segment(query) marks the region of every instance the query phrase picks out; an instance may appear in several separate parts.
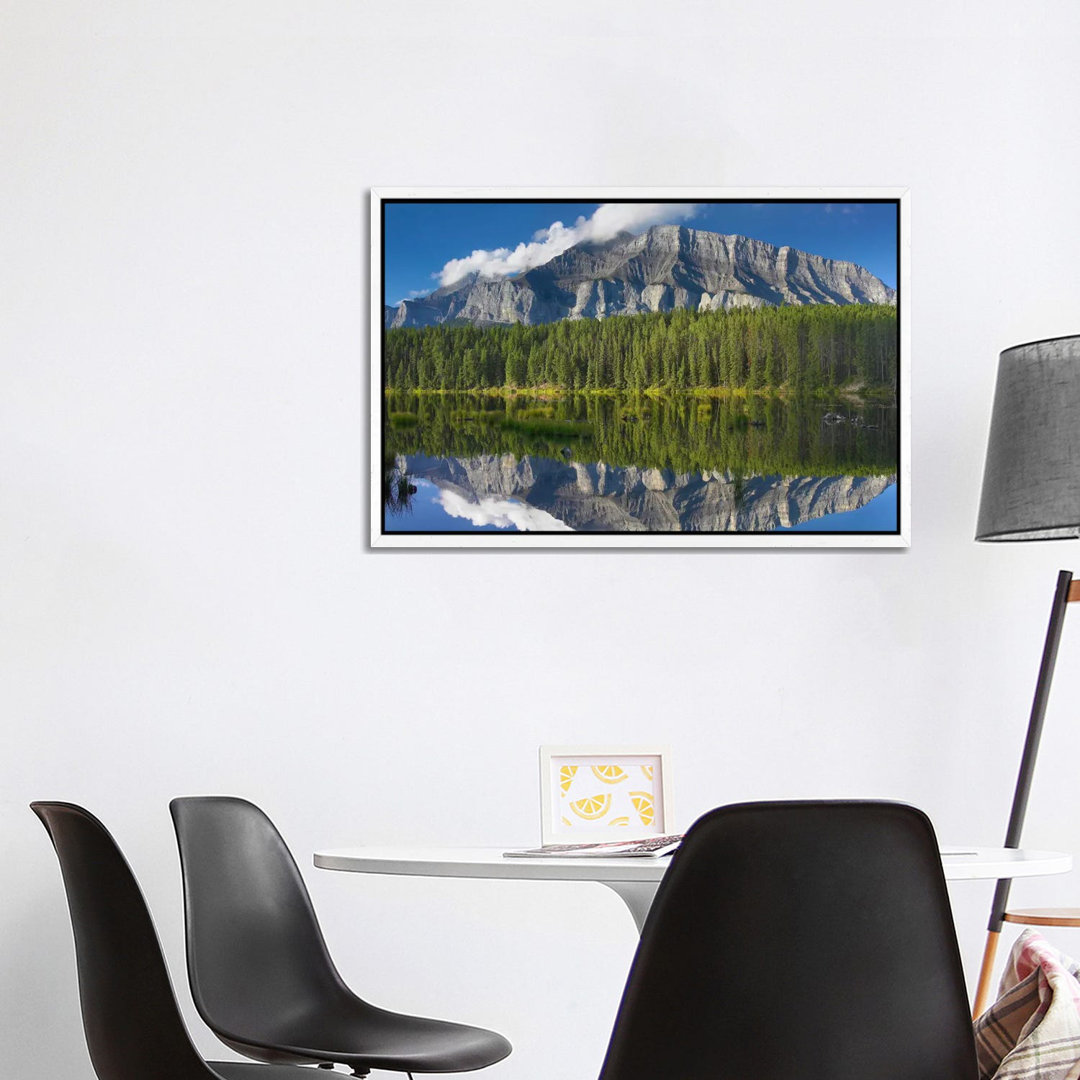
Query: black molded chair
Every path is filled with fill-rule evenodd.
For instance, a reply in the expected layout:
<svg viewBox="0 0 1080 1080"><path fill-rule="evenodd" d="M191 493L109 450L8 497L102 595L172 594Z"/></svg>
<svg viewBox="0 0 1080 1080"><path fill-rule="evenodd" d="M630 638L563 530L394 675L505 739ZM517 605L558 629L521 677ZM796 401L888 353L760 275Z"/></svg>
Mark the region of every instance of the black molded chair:
<svg viewBox="0 0 1080 1080"><path fill-rule="evenodd" d="M68 803L36 802L30 805L49 833L60 862L74 932L79 986L84 1028L92 1063L100 1080L310 1080L310 1073L294 1067L204 1061L192 1043L180 1015L151 916L128 864L106 828L86 810Z"/></svg>
<svg viewBox="0 0 1080 1080"><path fill-rule="evenodd" d="M229 1046L259 1061L344 1064L363 1076L370 1068L415 1073L472 1071L492 1064L509 1055L512 1046L500 1034L480 1028L382 1010L360 999L345 984L330 958L303 879L279 832L261 810L246 800L229 797L176 798L170 804L180 851L184 885L189 981L196 1008L209 1027Z"/></svg>
<svg viewBox="0 0 1080 1080"><path fill-rule="evenodd" d="M690 829L661 884L645 925L609 1044L600 1080L976 1080L978 1070L963 974L937 843L927 816L910 806L879 802L794 802L733 805L709 812Z"/></svg>

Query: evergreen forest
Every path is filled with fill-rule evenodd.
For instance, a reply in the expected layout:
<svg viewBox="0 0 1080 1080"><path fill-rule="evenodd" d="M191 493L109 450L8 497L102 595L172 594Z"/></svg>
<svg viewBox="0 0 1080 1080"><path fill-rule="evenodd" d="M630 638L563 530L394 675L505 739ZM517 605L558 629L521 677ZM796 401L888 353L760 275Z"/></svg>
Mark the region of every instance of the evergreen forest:
<svg viewBox="0 0 1080 1080"><path fill-rule="evenodd" d="M521 389L600 390L736 390L804 395L846 390L865 395L892 396L897 388L898 328L896 307L888 305L833 305L819 304L708 312L686 310L596 319L564 320L548 324L477 327L467 324L386 330L384 341L384 386L388 391L509 390Z"/></svg>

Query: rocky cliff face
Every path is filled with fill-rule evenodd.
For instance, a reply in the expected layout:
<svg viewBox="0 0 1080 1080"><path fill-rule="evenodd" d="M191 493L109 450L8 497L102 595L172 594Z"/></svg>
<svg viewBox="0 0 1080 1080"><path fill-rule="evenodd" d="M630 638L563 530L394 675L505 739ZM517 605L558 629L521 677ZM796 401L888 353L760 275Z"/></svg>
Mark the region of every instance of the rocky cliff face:
<svg viewBox="0 0 1080 1080"><path fill-rule="evenodd" d="M756 475L739 479L725 472L678 474L666 470L554 461L506 454L463 459L414 456L397 460L398 471L425 478L476 503L488 497L515 498L549 513L576 531L707 532L769 531L833 513L859 509L895 481L895 476L857 477L790 477Z"/></svg>
<svg viewBox="0 0 1080 1080"><path fill-rule="evenodd" d="M637 236L623 234L604 244L579 244L541 266L511 278L483 278L474 274L418 299L385 309L386 326L427 326L460 319L479 325L544 322L686 308L713 310L781 304L895 303L895 292L863 267L740 236L719 234L664 224Z"/></svg>

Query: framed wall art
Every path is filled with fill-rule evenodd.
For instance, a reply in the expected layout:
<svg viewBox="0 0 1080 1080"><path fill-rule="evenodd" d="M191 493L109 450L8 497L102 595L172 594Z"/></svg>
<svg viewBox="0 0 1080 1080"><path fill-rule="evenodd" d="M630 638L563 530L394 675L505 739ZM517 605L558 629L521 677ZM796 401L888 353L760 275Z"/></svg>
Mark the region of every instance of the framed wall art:
<svg viewBox="0 0 1080 1080"><path fill-rule="evenodd" d="M907 192L895 189L378 190L372 192L371 544L396 547L905 546L910 542Z"/></svg>
<svg viewBox="0 0 1080 1080"><path fill-rule="evenodd" d="M541 844L613 841L668 835L673 832L669 769L670 751L659 747L544 746L540 748Z"/></svg>

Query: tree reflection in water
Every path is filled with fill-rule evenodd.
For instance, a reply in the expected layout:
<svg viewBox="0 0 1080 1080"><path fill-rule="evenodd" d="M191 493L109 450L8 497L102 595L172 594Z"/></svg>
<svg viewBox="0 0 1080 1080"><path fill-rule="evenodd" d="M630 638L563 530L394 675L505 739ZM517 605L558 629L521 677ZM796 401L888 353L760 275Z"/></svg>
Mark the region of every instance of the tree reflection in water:
<svg viewBox="0 0 1080 1080"><path fill-rule="evenodd" d="M734 475L883 475L898 470L897 410L894 401L794 399L762 395L707 396L690 393L642 394L582 393L559 396L397 392L387 396L387 420L384 430L384 460L392 466L399 455L466 458L487 455L529 456L641 468L671 469L677 473L726 471ZM407 497L384 486L384 492L397 503L408 502Z"/></svg>
<svg viewBox="0 0 1080 1080"><path fill-rule="evenodd" d="M412 498L417 494L417 487L411 480L406 472L399 470L394 459L384 456L382 468L382 486L384 507L391 516L398 516L412 512Z"/></svg>

